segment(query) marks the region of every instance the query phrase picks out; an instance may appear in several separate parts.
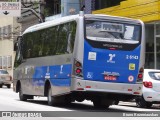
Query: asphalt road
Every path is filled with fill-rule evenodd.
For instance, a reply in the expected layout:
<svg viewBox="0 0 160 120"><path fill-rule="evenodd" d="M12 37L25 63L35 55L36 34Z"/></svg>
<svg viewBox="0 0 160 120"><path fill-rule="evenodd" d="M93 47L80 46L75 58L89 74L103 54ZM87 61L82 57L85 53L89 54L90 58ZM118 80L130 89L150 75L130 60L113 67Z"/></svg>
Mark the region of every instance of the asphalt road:
<svg viewBox="0 0 160 120"><path fill-rule="evenodd" d="M39 112L43 111L43 115L44 113L46 118L47 116L47 111L49 115L49 116L53 116L57 118L56 119L60 120L65 118L66 119L73 119L73 117L76 117L76 119L80 119L80 115L82 117L93 117L97 120L97 118L100 119L103 117L111 116L111 117L115 116L113 115L114 113L116 118L116 114L121 116L123 117L122 113L126 114L126 112L129 116L130 114L127 113L130 111L135 112L139 111L140 112L152 112L157 111L159 114L160 116L160 105L153 105L153 107L149 109L141 108L137 108L135 103L133 102L120 102L119 105L113 105L108 108L110 109L100 110L98 108L98 110L94 108L92 103L90 101L78 102L72 103L71 105L55 106L48 106L47 102L47 98L43 97L34 97L34 100L22 101L19 100L19 98L18 93L13 92L12 88L10 89L4 86L3 88L0 88L0 111L2 112L6 111L21 112L26 112L24 111L32 112L39 111ZM129 119L127 119L128 117L126 117L127 120ZM33 119L37 120L36 118ZM132 113L131 116L130 117L132 117ZM50 119L52 118L47 118Z"/></svg>

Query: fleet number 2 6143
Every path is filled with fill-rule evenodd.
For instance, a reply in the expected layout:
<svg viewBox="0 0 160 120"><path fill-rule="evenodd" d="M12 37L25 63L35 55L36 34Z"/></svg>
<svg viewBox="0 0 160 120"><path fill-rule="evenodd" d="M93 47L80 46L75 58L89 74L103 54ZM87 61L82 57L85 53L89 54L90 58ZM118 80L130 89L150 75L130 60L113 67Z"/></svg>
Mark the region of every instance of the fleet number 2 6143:
<svg viewBox="0 0 160 120"><path fill-rule="evenodd" d="M135 55L126 55L126 59L138 59L139 57Z"/></svg>

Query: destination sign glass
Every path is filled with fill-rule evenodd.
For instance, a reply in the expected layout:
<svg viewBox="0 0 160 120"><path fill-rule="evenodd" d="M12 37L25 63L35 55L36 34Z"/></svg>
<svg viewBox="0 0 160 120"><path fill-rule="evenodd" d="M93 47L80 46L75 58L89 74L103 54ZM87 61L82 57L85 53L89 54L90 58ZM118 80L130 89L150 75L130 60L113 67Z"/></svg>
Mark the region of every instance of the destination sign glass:
<svg viewBox="0 0 160 120"><path fill-rule="evenodd" d="M123 33L124 29L123 24L107 23L106 22L102 23L101 27L101 31L115 32L122 33Z"/></svg>

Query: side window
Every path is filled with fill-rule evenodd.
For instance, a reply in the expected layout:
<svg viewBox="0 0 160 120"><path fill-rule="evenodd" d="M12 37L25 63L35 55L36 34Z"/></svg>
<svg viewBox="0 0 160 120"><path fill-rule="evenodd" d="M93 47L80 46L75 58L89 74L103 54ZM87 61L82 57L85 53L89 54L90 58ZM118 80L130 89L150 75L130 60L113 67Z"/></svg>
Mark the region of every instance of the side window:
<svg viewBox="0 0 160 120"><path fill-rule="evenodd" d="M24 59L31 58L39 57L44 56L45 56L44 50L45 48L44 44L46 33L44 31L46 30L39 30L41 31L37 31L32 33L28 33L23 36L24 40L23 41L23 55Z"/></svg>
<svg viewBox="0 0 160 120"><path fill-rule="evenodd" d="M23 37L23 51L22 49L23 57L24 59L31 58L47 56L65 54L72 53L74 48L75 37L76 33L76 22L74 21L71 22L62 24L45 29L29 33L25 34Z"/></svg>
<svg viewBox="0 0 160 120"><path fill-rule="evenodd" d="M54 28L49 29L48 27L47 29L43 30L43 36L44 34L43 39L43 41L42 46L43 44L42 48L43 46L43 56L48 56L53 54L54 53L55 53L54 47L55 49L55 44L53 43L54 41L51 42L51 39L54 39L54 35L52 34L55 34Z"/></svg>
<svg viewBox="0 0 160 120"><path fill-rule="evenodd" d="M19 38L21 39L18 39L15 45L16 45L16 52L15 50L16 53L14 65L14 67L16 67L20 65L23 59L22 50L22 44L23 46L22 42L23 44L22 37Z"/></svg>
<svg viewBox="0 0 160 120"><path fill-rule="evenodd" d="M61 29L57 32L60 34L58 34L59 36L57 40L59 40L58 43L58 47L57 47L58 49L57 54L65 54L72 53L74 48L75 37L76 33L76 23L75 21L71 21L73 22L66 23L59 26L60 28Z"/></svg>
<svg viewBox="0 0 160 120"><path fill-rule="evenodd" d="M33 38L33 33L28 33L24 35L23 38L23 40L22 47L23 45L22 50L23 58L25 59L33 57L33 40L32 36Z"/></svg>
<svg viewBox="0 0 160 120"><path fill-rule="evenodd" d="M70 33L71 31L70 35L71 34L70 38L71 36L70 41L70 46L71 54L73 52L75 40L76 35L76 31L77 25L75 21L74 21L70 23Z"/></svg>
<svg viewBox="0 0 160 120"><path fill-rule="evenodd" d="M67 51L67 37L68 25L66 24L62 24L60 25L59 26L58 34L57 45L57 50L56 54L58 55L59 54L65 54Z"/></svg>
<svg viewBox="0 0 160 120"><path fill-rule="evenodd" d="M34 38L33 36L34 40L34 47L33 45L34 49L33 47L34 51L34 55L32 56L37 57L45 56L46 55L45 50L46 52L46 47L44 43L44 42L46 39L46 31L44 30L40 30L34 33Z"/></svg>
<svg viewBox="0 0 160 120"><path fill-rule="evenodd" d="M40 42L41 42L39 31L35 31L37 32L31 33L31 36L32 40L30 41L29 39L30 43L30 46L28 47L31 47L28 52L30 53L30 57L28 58L32 58L37 57L41 54L39 54L41 50L41 46Z"/></svg>
<svg viewBox="0 0 160 120"><path fill-rule="evenodd" d="M57 50L57 40L56 42L57 38L57 27L54 26L54 27L49 28L45 29L45 34L46 32L44 43L44 56L46 56L55 55Z"/></svg>
<svg viewBox="0 0 160 120"><path fill-rule="evenodd" d="M44 43L44 52L45 52L44 56L55 55L65 54L72 53L73 51L75 39L76 29L76 22L74 21L75 22L71 22L62 24L55 26L45 29L45 34L46 32Z"/></svg>

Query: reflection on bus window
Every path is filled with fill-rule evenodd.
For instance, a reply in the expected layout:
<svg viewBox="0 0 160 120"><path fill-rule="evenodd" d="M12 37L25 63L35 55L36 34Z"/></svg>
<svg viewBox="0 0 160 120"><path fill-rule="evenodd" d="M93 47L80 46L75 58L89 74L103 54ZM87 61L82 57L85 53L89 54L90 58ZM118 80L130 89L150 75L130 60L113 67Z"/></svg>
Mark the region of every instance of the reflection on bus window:
<svg viewBox="0 0 160 120"><path fill-rule="evenodd" d="M28 33L23 36L24 40L23 41L23 57L26 58L32 58L46 56L56 55L72 53L73 51L75 38L76 30L76 22L74 21L71 22L62 24L45 29L37 31L33 33Z"/></svg>
<svg viewBox="0 0 160 120"><path fill-rule="evenodd" d="M111 40L115 42L124 42L133 43L131 44L139 43L140 39L140 26L136 25L132 25L124 23L118 24L119 23L104 22L91 20L87 20L86 23L86 37L91 40L103 41L110 42Z"/></svg>

